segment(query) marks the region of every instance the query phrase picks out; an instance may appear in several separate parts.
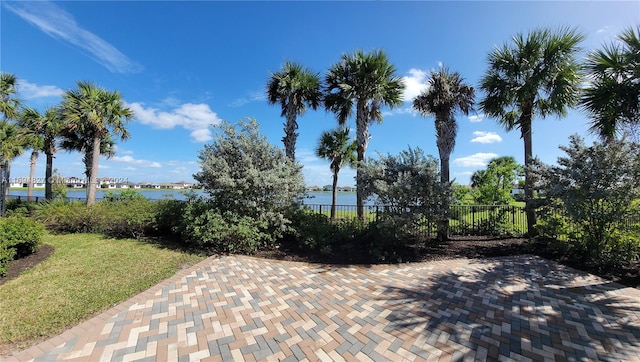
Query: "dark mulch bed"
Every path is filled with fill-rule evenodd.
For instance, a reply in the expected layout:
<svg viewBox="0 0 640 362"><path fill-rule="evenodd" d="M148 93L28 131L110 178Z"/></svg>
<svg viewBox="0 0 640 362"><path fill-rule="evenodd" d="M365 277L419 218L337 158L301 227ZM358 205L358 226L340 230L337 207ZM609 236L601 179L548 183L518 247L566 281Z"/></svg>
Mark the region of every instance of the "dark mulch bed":
<svg viewBox="0 0 640 362"><path fill-rule="evenodd" d="M12 261L10 265L7 273L4 277L0 277L0 285L20 275L23 271L27 270L43 261L53 254L54 250L53 246L45 244L39 248L37 252L26 257L22 258Z"/></svg>
<svg viewBox="0 0 640 362"><path fill-rule="evenodd" d="M564 264L628 286L640 288L640 261L628 262L616 267L587 266L580 260L570 258L549 253L545 243L532 241L522 238L496 239L477 237L459 237L445 243L430 241L405 250L395 261L409 262L430 261L464 257L469 258L487 258L513 255L532 254L560 262ZM282 260L339 264L362 263L357 260L335 258L322 258L316 255L306 255L282 249L275 249L260 252L255 256ZM51 245L43 245L35 254L12 262L7 275L0 279L0 285L11 279L49 257L55 251Z"/></svg>

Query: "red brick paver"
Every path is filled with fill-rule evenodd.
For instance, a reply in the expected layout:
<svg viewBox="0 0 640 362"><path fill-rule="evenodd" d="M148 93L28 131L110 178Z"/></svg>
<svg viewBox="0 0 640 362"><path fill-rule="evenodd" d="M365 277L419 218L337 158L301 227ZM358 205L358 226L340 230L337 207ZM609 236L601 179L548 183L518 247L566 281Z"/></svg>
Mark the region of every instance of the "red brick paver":
<svg viewBox="0 0 640 362"><path fill-rule="evenodd" d="M393 266L357 267L324 266L235 256L208 259L96 317L58 336L11 357L8 361L142 361L169 360L173 361L334 360L358 361L443 360L640 360L640 290L619 285L534 256L520 256L482 260L463 259Z"/></svg>

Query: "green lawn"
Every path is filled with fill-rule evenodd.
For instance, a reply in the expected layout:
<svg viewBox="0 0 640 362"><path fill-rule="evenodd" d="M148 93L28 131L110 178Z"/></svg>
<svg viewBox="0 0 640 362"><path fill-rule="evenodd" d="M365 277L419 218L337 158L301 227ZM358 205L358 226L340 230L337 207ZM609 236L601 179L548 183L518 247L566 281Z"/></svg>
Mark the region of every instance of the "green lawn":
<svg viewBox="0 0 640 362"><path fill-rule="evenodd" d="M204 256L163 248L143 241L110 239L94 234L48 235L44 236L44 243L51 245L55 248L55 253L42 263L25 272L17 278L0 285L0 344L13 344L19 347L25 347L34 340L55 335L95 314L105 310L173 275L182 268L192 265L204 259Z"/></svg>

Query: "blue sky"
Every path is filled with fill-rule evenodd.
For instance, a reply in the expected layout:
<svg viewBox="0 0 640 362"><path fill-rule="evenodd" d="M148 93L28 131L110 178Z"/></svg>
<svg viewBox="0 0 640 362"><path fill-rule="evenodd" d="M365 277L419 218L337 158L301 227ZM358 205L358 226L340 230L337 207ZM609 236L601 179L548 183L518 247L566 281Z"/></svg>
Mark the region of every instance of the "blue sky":
<svg viewBox="0 0 640 362"><path fill-rule="evenodd" d="M128 126L132 139L118 144L116 157L100 161L99 176L158 182L193 181L192 175L199 170L197 153L211 138L214 130L209 126L223 120L235 121L247 117L256 118L268 140L282 148L283 125L279 107L266 104L265 88L270 72L278 71L286 60L296 61L322 74L345 53L361 50L384 49L407 85L404 106L385 112L384 124L372 124L368 155L375 158L376 152L395 154L411 145L437 157L433 118L424 118L411 110L411 99L422 91L428 72L442 64L459 73L476 88L487 66L487 54L517 33L543 27L575 26L586 35L581 56L611 40L625 28L640 23L640 1L488 2L385 1L323 2L114 1L110 2L84 1L59 2L3 0L0 6L0 71L15 74L20 80L19 95L27 105L40 109L58 104L62 92L74 87L77 81L88 80L110 90L118 90L137 116ZM459 129L451 167L452 178L466 185L472 172L485 166L492 157L511 155L523 163L523 145L518 131L506 132L493 120L478 114L457 117ZM316 158L313 151L321 132L336 127L335 116L322 110L310 110L298 120L300 125L296 156L303 165L307 185L330 185L331 177L328 162ZM557 146L568 143L568 136L575 133L587 136L588 120L583 113L573 110L567 118L534 119L533 153L550 164L561 154ZM60 151L53 164L64 176L83 176L82 155ZM12 177L28 176L28 154L12 162ZM353 185L354 171L346 169L340 173L341 185ZM44 177L44 155L38 162L37 176Z"/></svg>

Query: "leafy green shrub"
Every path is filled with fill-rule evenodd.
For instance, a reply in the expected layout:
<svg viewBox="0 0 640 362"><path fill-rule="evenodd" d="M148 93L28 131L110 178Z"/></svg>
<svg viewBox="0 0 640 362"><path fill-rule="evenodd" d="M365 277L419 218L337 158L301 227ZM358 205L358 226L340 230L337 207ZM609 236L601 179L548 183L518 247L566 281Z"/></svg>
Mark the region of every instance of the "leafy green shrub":
<svg viewBox="0 0 640 362"><path fill-rule="evenodd" d="M34 211L34 218L38 221L44 224L46 228L54 232L67 233L93 232L96 224L90 211L84 203L77 201L67 201L63 199L56 199L45 202L40 209Z"/></svg>
<svg viewBox="0 0 640 362"><path fill-rule="evenodd" d="M595 143L589 147L585 146L584 142L579 136L571 136L570 145L560 147L568 156L558 158L558 166L547 166L536 160L532 166L531 171L544 193L547 205L560 204L567 216L568 224L567 239L576 245L574 249L583 258L586 263L595 265L612 264L638 257L640 250L639 233L629 224L629 220L640 212L636 202L640 195L640 145L613 139L603 143ZM561 222L557 220L558 228L563 228Z"/></svg>
<svg viewBox="0 0 640 362"><path fill-rule="evenodd" d="M172 199L163 199L155 202L155 222L152 234L164 236L174 234L178 232L181 221L189 201L185 201Z"/></svg>
<svg viewBox="0 0 640 362"><path fill-rule="evenodd" d="M110 201L138 200L146 199L146 197L136 190L132 189L127 189L117 192L109 191L104 195L104 199Z"/></svg>
<svg viewBox="0 0 640 362"><path fill-rule="evenodd" d="M6 207L6 216L30 216L34 210L36 210L39 206L39 202L34 201L30 201L20 198L14 198L7 200Z"/></svg>
<svg viewBox="0 0 640 362"><path fill-rule="evenodd" d="M16 253L16 250L13 248L7 248L4 244L0 243L0 277L6 275L11 262L13 261Z"/></svg>
<svg viewBox="0 0 640 362"><path fill-rule="evenodd" d="M43 231L42 225L30 219L23 217L9 217L11 218L0 219L0 275L5 275L9 262L16 258L22 258L36 252L41 242Z"/></svg>
<svg viewBox="0 0 640 362"><path fill-rule="evenodd" d="M567 217L563 215L563 205L558 200L554 200L553 202L543 206L537 211L537 222L535 226L537 232L538 238L545 239L559 239L568 235L569 231L569 226Z"/></svg>
<svg viewBox="0 0 640 362"><path fill-rule="evenodd" d="M102 201L91 206L89 210L92 215L92 219L96 221L93 232L99 232L110 237L121 238L139 238L149 234L154 230L156 213L156 204L143 197L129 197L127 196L114 199L114 201Z"/></svg>
<svg viewBox="0 0 640 362"><path fill-rule="evenodd" d="M399 259L398 255L402 253L408 239L400 237L395 228L388 226L382 226L382 223L370 223L364 222L357 218L344 219L334 223L325 215L306 209L301 209L291 216L292 224L287 237L283 240L283 244L291 249L314 255L323 260L330 260L340 262L351 262L364 263L385 261L394 262Z"/></svg>
<svg viewBox="0 0 640 362"><path fill-rule="evenodd" d="M217 126L214 139L199 152L200 171L193 178L202 184L210 199L207 211L213 208L227 222L242 221L243 225L252 224L259 230L259 244L269 243L283 236L291 221L287 217L293 209L297 208L304 193L304 180L300 165L290 160L281 149L269 143L266 137L259 132L258 123L254 120L245 120L234 124L224 121ZM244 217L254 220L249 222Z"/></svg>
<svg viewBox="0 0 640 362"><path fill-rule="evenodd" d="M34 212L35 219L41 222L51 231L62 233L77 233L84 232L101 233L108 236L121 238L126 237L138 238L150 234L155 234L158 230L156 222L157 204L142 197L126 197L113 198L114 201L103 200L91 206L87 206L81 202L57 199L47 202Z"/></svg>
<svg viewBox="0 0 640 362"><path fill-rule="evenodd" d="M335 234L336 228L330 221L328 216L313 211L308 208L303 208L293 213L290 217L292 226L284 239L288 242L287 246L295 250L309 252L319 252L324 255L330 254L332 250L332 239Z"/></svg>
<svg viewBox="0 0 640 362"><path fill-rule="evenodd" d="M189 203L185 208L183 216L178 231L182 241L191 246L195 246L202 249L210 249L216 252L227 253L239 253L250 254L265 246L271 246L276 240L272 231L267 223L248 216L242 216L232 212L219 210L210 202L201 200Z"/></svg>

